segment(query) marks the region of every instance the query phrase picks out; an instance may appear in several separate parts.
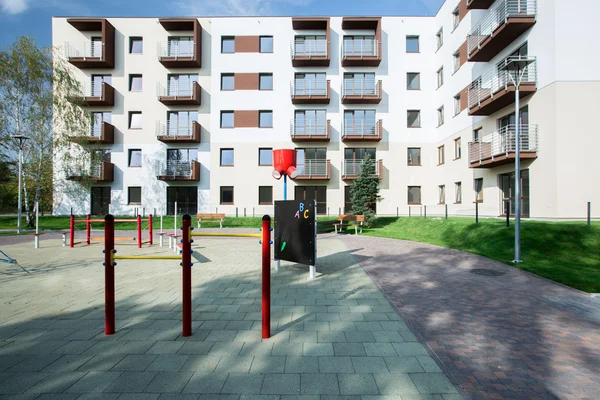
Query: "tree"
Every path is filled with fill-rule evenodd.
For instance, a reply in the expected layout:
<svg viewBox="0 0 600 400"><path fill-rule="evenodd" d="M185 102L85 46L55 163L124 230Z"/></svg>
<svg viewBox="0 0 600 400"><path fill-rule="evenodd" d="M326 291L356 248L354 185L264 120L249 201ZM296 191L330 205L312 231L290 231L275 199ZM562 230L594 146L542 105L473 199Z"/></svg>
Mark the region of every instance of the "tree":
<svg viewBox="0 0 600 400"><path fill-rule="evenodd" d="M379 179L375 176L376 170L374 161L368 153L361 163L360 175L354 181L350 188L351 199L352 205L351 212L356 215L365 215L365 224L369 227L374 219L376 203L382 199L379 193Z"/></svg>
<svg viewBox="0 0 600 400"><path fill-rule="evenodd" d="M83 92L80 82L75 78L71 68L63 58L55 56L59 49L50 48L38 48L31 37L23 36L5 50L0 52L0 159L5 160L17 180L18 143L9 136L16 135L23 135L29 138L25 143L23 151L23 198L29 227L33 226L35 202L41 205L51 204L54 172L56 168L63 169L73 162L82 163L86 157L83 151L72 151L73 143L70 136L82 136L89 135L90 115L83 107Z"/></svg>

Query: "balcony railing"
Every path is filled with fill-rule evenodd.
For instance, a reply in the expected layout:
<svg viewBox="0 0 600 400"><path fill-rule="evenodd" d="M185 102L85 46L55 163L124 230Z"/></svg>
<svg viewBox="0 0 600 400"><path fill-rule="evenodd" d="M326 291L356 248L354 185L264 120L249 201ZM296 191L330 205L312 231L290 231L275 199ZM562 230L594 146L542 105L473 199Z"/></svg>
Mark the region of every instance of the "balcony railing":
<svg viewBox="0 0 600 400"><path fill-rule="evenodd" d="M299 173L297 179L330 179L330 160L305 160L303 163L296 165L296 168Z"/></svg>
<svg viewBox="0 0 600 400"><path fill-rule="evenodd" d="M352 159L348 160L342 160L342 179L351 179L355 178L359 176L362 170L362 160L357 160ZM375 172L372 176L381 179L382 175L382 170L383 166L382 164L382 160L374 160Z"/></svg>
<svg viewBox="0 0 600 400"><path fill-rule="evenodd" d="M89 144L93 143L104 144L114 144L114 126L107 122L103 122L99 123L94 123L90 128L90 135L72 136L71 139L74 143L75 142L82 144Z"/></svg>
<svg viewBox="0 0 600 400"><path fill-rule="evenodd" d="M470 61L488 61L503 48L504 48L531 26L535 23L535 18L537 14L537 0L497 0L487 12L477 25L472 29L467 38L467 48ZM489 50L481 51L488 46ZM492 44L493 39L498 43Z"/></svg>
<svg viewBox="0 0 600 400"><path fill-rule="evenodd" d="M341 52L342 66L378 66L381 61L381 41L374 39L364 39L350 40L344 39Z"/></svg>
<svg viewBox="0 0 600 400"><path fill-rule="evenodd" d="M496 68L472 82L468 89L468 102L471 115L488 115L510 104L514 101L514 94L507 93L507 90L514 90L514 84L508 71ZM537 72L536 61L534 57L530 57L526 59L531 61L521 72L520 82L521 96L527 95L534 91L537 83ZM519 60L524 60L524 58L518 57L509 57L504 62L505 66L512 61ZM497 104L492 104L497 100Z"/></svg>
<svg viewBox="0 0 600 400"><path fill-rule="evenodd" d="M112 182L114 179L114 164L107 162L92 162L89 166L83 167L70 168L67 172L67 180L82 181L86 180L93 181L97 181Z"/></svg>
<svg viewBox="0 0 600 400"><path fill-rule="evenodd" d="M190 58L194 57L194 49L195 45L193 41L187 41L179 42L170 41L166 42L157 42L157 52L159 59L165 58Z"/></svg>
<svg viewBox="0 0 600 400"><path fill-rule="evenodd" d="M90 59L102 61L103 59L103 43L98 41L87 41L78 43L72 42L65 42L64 46L65 56L68 60L74 59L81 59L85 60Z"/></svg>
<svg viewBox="0 0 600 400"><path fill-rule="evenodd" d="M198 83L194 81L186 84L169 84L165 86L158 82L157 83L157 97L163 104L172 105L201 105L201 89Z"/></svg>
<svg viewBox="0 0 600 400"><path fill-rule="evenodd" d="M156 134L158 140L167 143L173 142L180 143L200 143L201 128L198 122L192 121L187 124L171 123L171 121L167 121L166 124L161 121L156 121Z"/></svg>
<svg viewBox="0 0 600 400"><path fill-rule="evenodd" d="M90 106L114 106L114 89L109 83L105 82L87 82L83 85L84 89L84 99L86 104Z"/></svg>
<svg viewBox="0 0 600 400"><path fill-rule="evenodd" d="M330 81L324 78L318 78L313 80L307 79L294 79L290 86L292 101L293 104L328 104L330 101Z"/></svg>
<svg viewBox="0 0 600 400"><path fill-rule="evenodd" d="M330 141L330 119L325 122L319 121L306 121L300 122L292 120L290 124L290 132L292 141L308 140L321 141Z"/></svg>
<svg viewBox="0 0 600 400"><path fill-rule="evenodd" d="M497 131L482 137L477 141L469 143L469 162L473 168L482 167L491 167L505 164L511 162L515 159L516 145L516 125L512 124L502 128ZM536 158L538 149L538 126L533 124L522 124L520 128L519 141L521 158Z"/></svg>
<svg viewBox="0 0 600 400"><path fill-rule="evenodd" d="M351 124L343 124L342 129L342 141L357 140L376 141L380 141L382 138L382 120L378 120L377 122L373 123Z"/></svg>
<svg viewBox="0 0 600 400"><path fill-rule="evenodd" d="M363 103L370 104L378 104L382 98L382 80L377 81L373 78L363 79L349 79L347 78L343 80L342 89L342 104L349 104Z"/></svg>
<svg viewBox="0 0 600 400"><path fill-rule="evenodd" d="M189 181L199 181L200 177L200 163L196 161L167 161L165 162L157 162L155 165L155 171L156 175L159 180L168 181L188 180Z"/></svg>
<svg viewBox="0 0 600 400"><path fill-rule="evenodd" d="M329 44L327 40L323 39L319 39L307 40L297 38L292 41L291 50L291 55L293 60L300 58L329 58Z"/></svg>

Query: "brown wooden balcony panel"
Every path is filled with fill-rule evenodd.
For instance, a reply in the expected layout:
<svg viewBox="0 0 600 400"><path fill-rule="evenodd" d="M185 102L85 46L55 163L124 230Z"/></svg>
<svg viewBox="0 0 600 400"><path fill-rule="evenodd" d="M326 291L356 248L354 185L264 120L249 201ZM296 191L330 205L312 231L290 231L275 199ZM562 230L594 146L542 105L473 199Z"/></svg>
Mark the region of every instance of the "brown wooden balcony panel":
<svg viewBox="0 0 600 400"><path fill-rule="evenodd" d="M493 4L495 0L467 0L467 8L470 9L487 9Z"/></svg>
<svg viewBox="0 0 600 400"><path fill-rule="evenodd" d="M342 60L342 66L346 67L357 66L366 66L375 67L379 66L382 60L381 55L377 56L344 56Z"/></svg>
<svg viewBox="0 0 600 400"><path fill-rule="evenodd" d="M157 140L158 140L164 143L201 143L201 127L198 122L194 121L192 125L192 135L179 135L175 136L171 135L161 135L157 136Z"/></svg>
<svg viewBox="0 0 600 400"><path fill-rule="evenodd" d="M350 134L348 135L343 135L342 138L342 142L356 141L371 142L378 142L382 140L382 139L381 135L374 134L366 135L360 135Z"/></svg>
<svg viewBox="0 0 600 400"><path fill-rule="evenodd" d="M69 57L68 61L75 66L81 69L113 69L115 64L115 27L105 19L88 19L70 18L66 21L76 29L83 32L101 32L102 45L102 57Z"/></svg>
<svg viewBox="0 0 600 400"><path fill-rule="evenodd" d="M292 61L292 65L295 67L301 67L322 66L330 66L330 56L293 56Z"/></svg>
<svg viewBox="0 0 600 400"><path fill-rule="evenodd" d="M342 97L342 104L378 104L382 101L381 95L347 95Z"/></svg>
<svg viewBox="0 0 600 400"><path fill-rule="evenodd" d="M491 156L484 158L480 160L474 160L470 161L470 168L492 168L508 164L514 163L517 154L513 151L510 152L496 155L492 158ZM533 159L537 158L537 151L533 150L521 150L520 155L521 160Z"/></svg>
<svg viewBox="0 0 600 400"><path fill-rule="evenodd" d="M161 175L157 176L157 179L163 181L193 181L197 182L200 181L200 163L196 161L192 161L192 165L191 167L192 171L190 176L174 176L170 175L164 176Z"/></svg>
<svg viewBox="0 0 600 400"><path fill-rule="evenodd" d="M169 68L201 68L201 61L193 57L161 57L159 61L164 67Z"/></svg>
<svg viewBox="0 0 600 400"><path fill-rule="evenodd" d="M469 115L474 116L488 116L514 103L515 99L515 86L510 83L506 89L502 89L496 92L493 97L488 97L479 104L476 104L469 109ZM522 98L527 96L536 92L536 82L523 82L520 86L519 97Z"/></svg>
<svg viewBox="0 0 600 400"><path fill-rule="evenodd" d="M107 83L102 83L102 92L100 97L94 96L86 96L84 99L87 106L114 106L114 89L111 85Z"/></svg>
<svg viewBox="0 0 600 400"><path fill-rule="evenodd" d="M320 134L318 135L293 135L292 138L292 142L304 142L308 141L313 142L329 142L330 140L330 136L329 134L325 135Z"/></svg>
<svg viewBox="0 0 600 400"><path fill-rule="evenodd" d="M159 62L167 68L201 68L202 64L202 27L197 19L173 18L162 18L158 20L166 31L193 31L194 45L194 57L160 57Z"/></svg>
<svg viewBox="0 0 600 400"><path fill-rule="evenodd" d="M536 20L535 16L522 16L517 17L512 17L508 18L507 22L501 25L486 39L468 55L468 61L475 62L485 62L489 61L535 24Z"/></svg>
<svg viewBox="0 0 600 400"><path fill-rule="evenodd" d="M292 28L295 30L327 30L329 26L330 21L330 17L292 17Z"/></svg>
<svg viewBox="0 0 600 400"><path fill-rule="evenodd" d="M166 105L201 105L201 89L200 85L196 82L194 82L193 96L159 96L159 101Z"/></svg>
<svg viewBox="0 0 600 400"><path fill-rule="evenodd" d="M330 95L297 95L292 97L292 104L330 104Z"/></svg>

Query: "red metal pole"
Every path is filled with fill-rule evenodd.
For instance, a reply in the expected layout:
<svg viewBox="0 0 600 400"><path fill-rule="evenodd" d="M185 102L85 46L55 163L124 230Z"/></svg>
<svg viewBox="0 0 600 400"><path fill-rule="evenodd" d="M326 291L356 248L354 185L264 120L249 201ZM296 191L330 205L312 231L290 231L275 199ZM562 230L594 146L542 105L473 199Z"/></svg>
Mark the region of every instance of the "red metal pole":
<svg viewBox="0 0 600 400"><path fill-rule="evenodd" d="M264 215L262 219L262 338L265 339L270 338L270 319L271 277L270 258L271 224L270 215Z"/></svg>
<svg viewBox="0 0 600 400"><path fill-rule="evenodd" d="M148 217L149 229L149 245L152 246L153 244L153 225L152 227L153 221L152 215L151 213Z"/></svg>
<svg viewBox="0 0 600 400"><path fill-rule="evenodd" d="M142 248L142 230L141 221L141 217L138 213L137 220L137 234L138 248Z"/></svg>
<svg viewBox="0 0 600 400"><path fill-rule="evenodd" d="M73 248L74 246L74 238L75 222L74 215L71 215L70 218L70 247Z"/></svg>
<svg viewBox="0 0 600 400"><path fill-rule="evenodd" d="M90 245L91 237L91 216L88 214L86 217L86 244L89 245Z"/></svg>
<svg viewBox="0 0 600 400"><path fill-rule="evenodd" d="M115 333L115 279L114 270L115 264L113 260L114 248L114 216L109 214L105 216L105 220L104 224L105 230L104 238L105 244L104 254L105 282L105 335L111 335Z"/></svg>
<svg viewBox="0 0 600 400"><path fill-rule="evenodd" d="M182 319L182 336L186 337L192 335L192 285L191 268L192 264L191 259L191 239L190 235L191 229L191 215L185 214L182 218L182 291L182 308L183 312Z"/></svg>

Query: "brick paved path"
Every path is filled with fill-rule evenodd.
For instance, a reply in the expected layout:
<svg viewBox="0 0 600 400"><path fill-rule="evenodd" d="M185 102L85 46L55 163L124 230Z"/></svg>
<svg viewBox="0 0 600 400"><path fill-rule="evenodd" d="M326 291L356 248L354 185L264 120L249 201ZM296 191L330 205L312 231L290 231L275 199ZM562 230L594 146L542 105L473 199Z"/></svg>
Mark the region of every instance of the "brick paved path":
<svg viewBox="0 0 600 400"><path fill-rule="evenodd" d="M447 372L451 373L473 399L600 399L600 298L595 299L506 265L481 257L435 246L396 240L347 235L342 238L352 254L375 280L443 363Z"/></svg>
<svg viewBox="0 0 600 400"><path fill-rule="evenodd" d="M340 238L323 238L319 243L318 280L307 281L307 268L282 263L282 272L273 275L272 302L274 336L270 340L260 341L260 247L256 239L197 239L193 276L194 332L192 338L182 338L180 317L181 275L177 261L120 261L117 267L117 335L103 336L103 278L101 246L63 248L58 240L42 240L40 250L34 250L32 243L0 245L27 270L0 263L0 400L11 399L101 399L304 400L453 400L461 398L458 392L377 287L347 251ZM167 248L138 248L118 243L119 254L171 254Z"/></svg>

